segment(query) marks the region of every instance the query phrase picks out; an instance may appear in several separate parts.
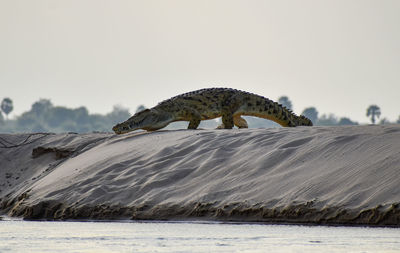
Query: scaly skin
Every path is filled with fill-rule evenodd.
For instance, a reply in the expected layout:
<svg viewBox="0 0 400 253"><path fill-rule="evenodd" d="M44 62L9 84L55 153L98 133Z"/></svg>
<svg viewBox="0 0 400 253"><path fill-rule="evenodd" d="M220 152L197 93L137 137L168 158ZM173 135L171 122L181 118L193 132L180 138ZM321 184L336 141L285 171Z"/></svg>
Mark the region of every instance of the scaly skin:
<svg viewBox="0 0 400 253"><path fill-rule="evenodd" d="M171 98L160 103L151 109L147 109L137 113L126 121L118 124L113 127L113 131L117 134L122 134L139 129L143 129L149 131L154 131L162 128L175 121L189 121L188 129L196 129L202 120L213 119L218 117L222 117L222 125L217 128L231 129L234 125L240 128L248 128L247 122L240 116L254 116L271 120L279 124L284 127L307 126L312 126L312 121L303 116L297 116L289 110L281 105L266 98L258 95L242 91L228 88L208 88L182 94Z"/></svg>

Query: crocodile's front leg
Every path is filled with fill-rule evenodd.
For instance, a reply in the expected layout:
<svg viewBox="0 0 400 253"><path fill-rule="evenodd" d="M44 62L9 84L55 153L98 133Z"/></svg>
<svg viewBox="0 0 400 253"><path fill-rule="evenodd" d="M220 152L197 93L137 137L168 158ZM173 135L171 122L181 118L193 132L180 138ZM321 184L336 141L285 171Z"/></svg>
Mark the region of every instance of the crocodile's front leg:
<svg viewBox="0 0 400 253"><path fill-rule="evenodd" d="M234 117L234 113L240 106L243 103L242 98L235 95L235 96L232 97L226 100L222 103L223 105L221 112L222 116L222 124L217 128L232 129L235 123L239 128L247 128L247 123L244 119L239 116L241 115L235 115Z"/></svg>
<svg viewBox="0 0 400 253"><path fill-rule="evenodd" d="M232 129L234 125L233 114L230 110L223 110L222 113L222 125L218 128L231 129Z"/></svg>
<svg viewBox="0 0 400 253"><path fill-rule="evenodd" d="M190 121L188 127L188 129L197 129L197 128L199 125L201 120L199 119L194 119Z"/></svg>
<svg viewBox="0 0 400 253"><path fill-rule="evenodd" d="M186 108L183 108L185 117L184 115L185 120L189 121L188 129L197 129L201 121L201 116L199 112L198 111L188 107L184 107Z"/></svg>

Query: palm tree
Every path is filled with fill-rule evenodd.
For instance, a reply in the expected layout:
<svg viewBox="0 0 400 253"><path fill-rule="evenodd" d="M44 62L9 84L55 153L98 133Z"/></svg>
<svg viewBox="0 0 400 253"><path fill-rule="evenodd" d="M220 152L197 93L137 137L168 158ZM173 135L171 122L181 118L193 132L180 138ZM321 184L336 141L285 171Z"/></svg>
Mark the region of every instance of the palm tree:
<svg viewBox="0 0 400 253"><path fill-rule="evenodd" d="M376 120L375 117L379 118L381 114L380 108L376 105L370 105L367 110L367 117L371 117L371 121L374 125Z"/></svg>
<svg viewBox="0 0 400 253"><path fill-rule="evenodd" d="M13 103L11 99L9 98L4 98L1 104L1 106L0 106L2 111L6 114L6 118L8 119L8 115L13 109Z"/></svg>

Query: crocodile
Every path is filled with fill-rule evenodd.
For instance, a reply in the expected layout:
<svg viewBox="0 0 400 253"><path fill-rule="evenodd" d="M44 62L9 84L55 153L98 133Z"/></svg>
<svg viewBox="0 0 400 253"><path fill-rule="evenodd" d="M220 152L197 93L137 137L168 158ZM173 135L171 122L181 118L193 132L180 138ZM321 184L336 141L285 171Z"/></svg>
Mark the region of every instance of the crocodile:
<svg viewBox="0 0 400 253"><path fill-rule="evenodd" d="M149 131L154 131L162 128L175 121L189 121L188 129L196 129L199 125L201 120L213 119L218 117L222 117L222 124L217 128L232 129L234 125L240 128L248 128L247 121L240 116L253 116L263 118L274 121L284 127L309 126L313 125L311 120L302 115L298 116L285 107L267 98L251 93L239 90L228 88L207 88L181 94L161 102L153 108L143 110L137 113L124 122L115 125L112 129L116 134L122 134L139 129L143 129Z"/></svg>

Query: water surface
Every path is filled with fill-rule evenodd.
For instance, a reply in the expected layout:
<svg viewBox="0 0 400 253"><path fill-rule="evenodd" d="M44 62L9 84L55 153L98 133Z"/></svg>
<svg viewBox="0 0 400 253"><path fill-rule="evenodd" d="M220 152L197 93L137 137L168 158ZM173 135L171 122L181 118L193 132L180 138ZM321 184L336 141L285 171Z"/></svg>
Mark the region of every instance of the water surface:
<svg viewBox="0 0 400 253"><path fill-rule="evenodd" d="M400 252L400 229L396 228L337 227L307 226L279 225L247 224L180 222L43 222L21 221L0 221L0 252Z"/></svg>

